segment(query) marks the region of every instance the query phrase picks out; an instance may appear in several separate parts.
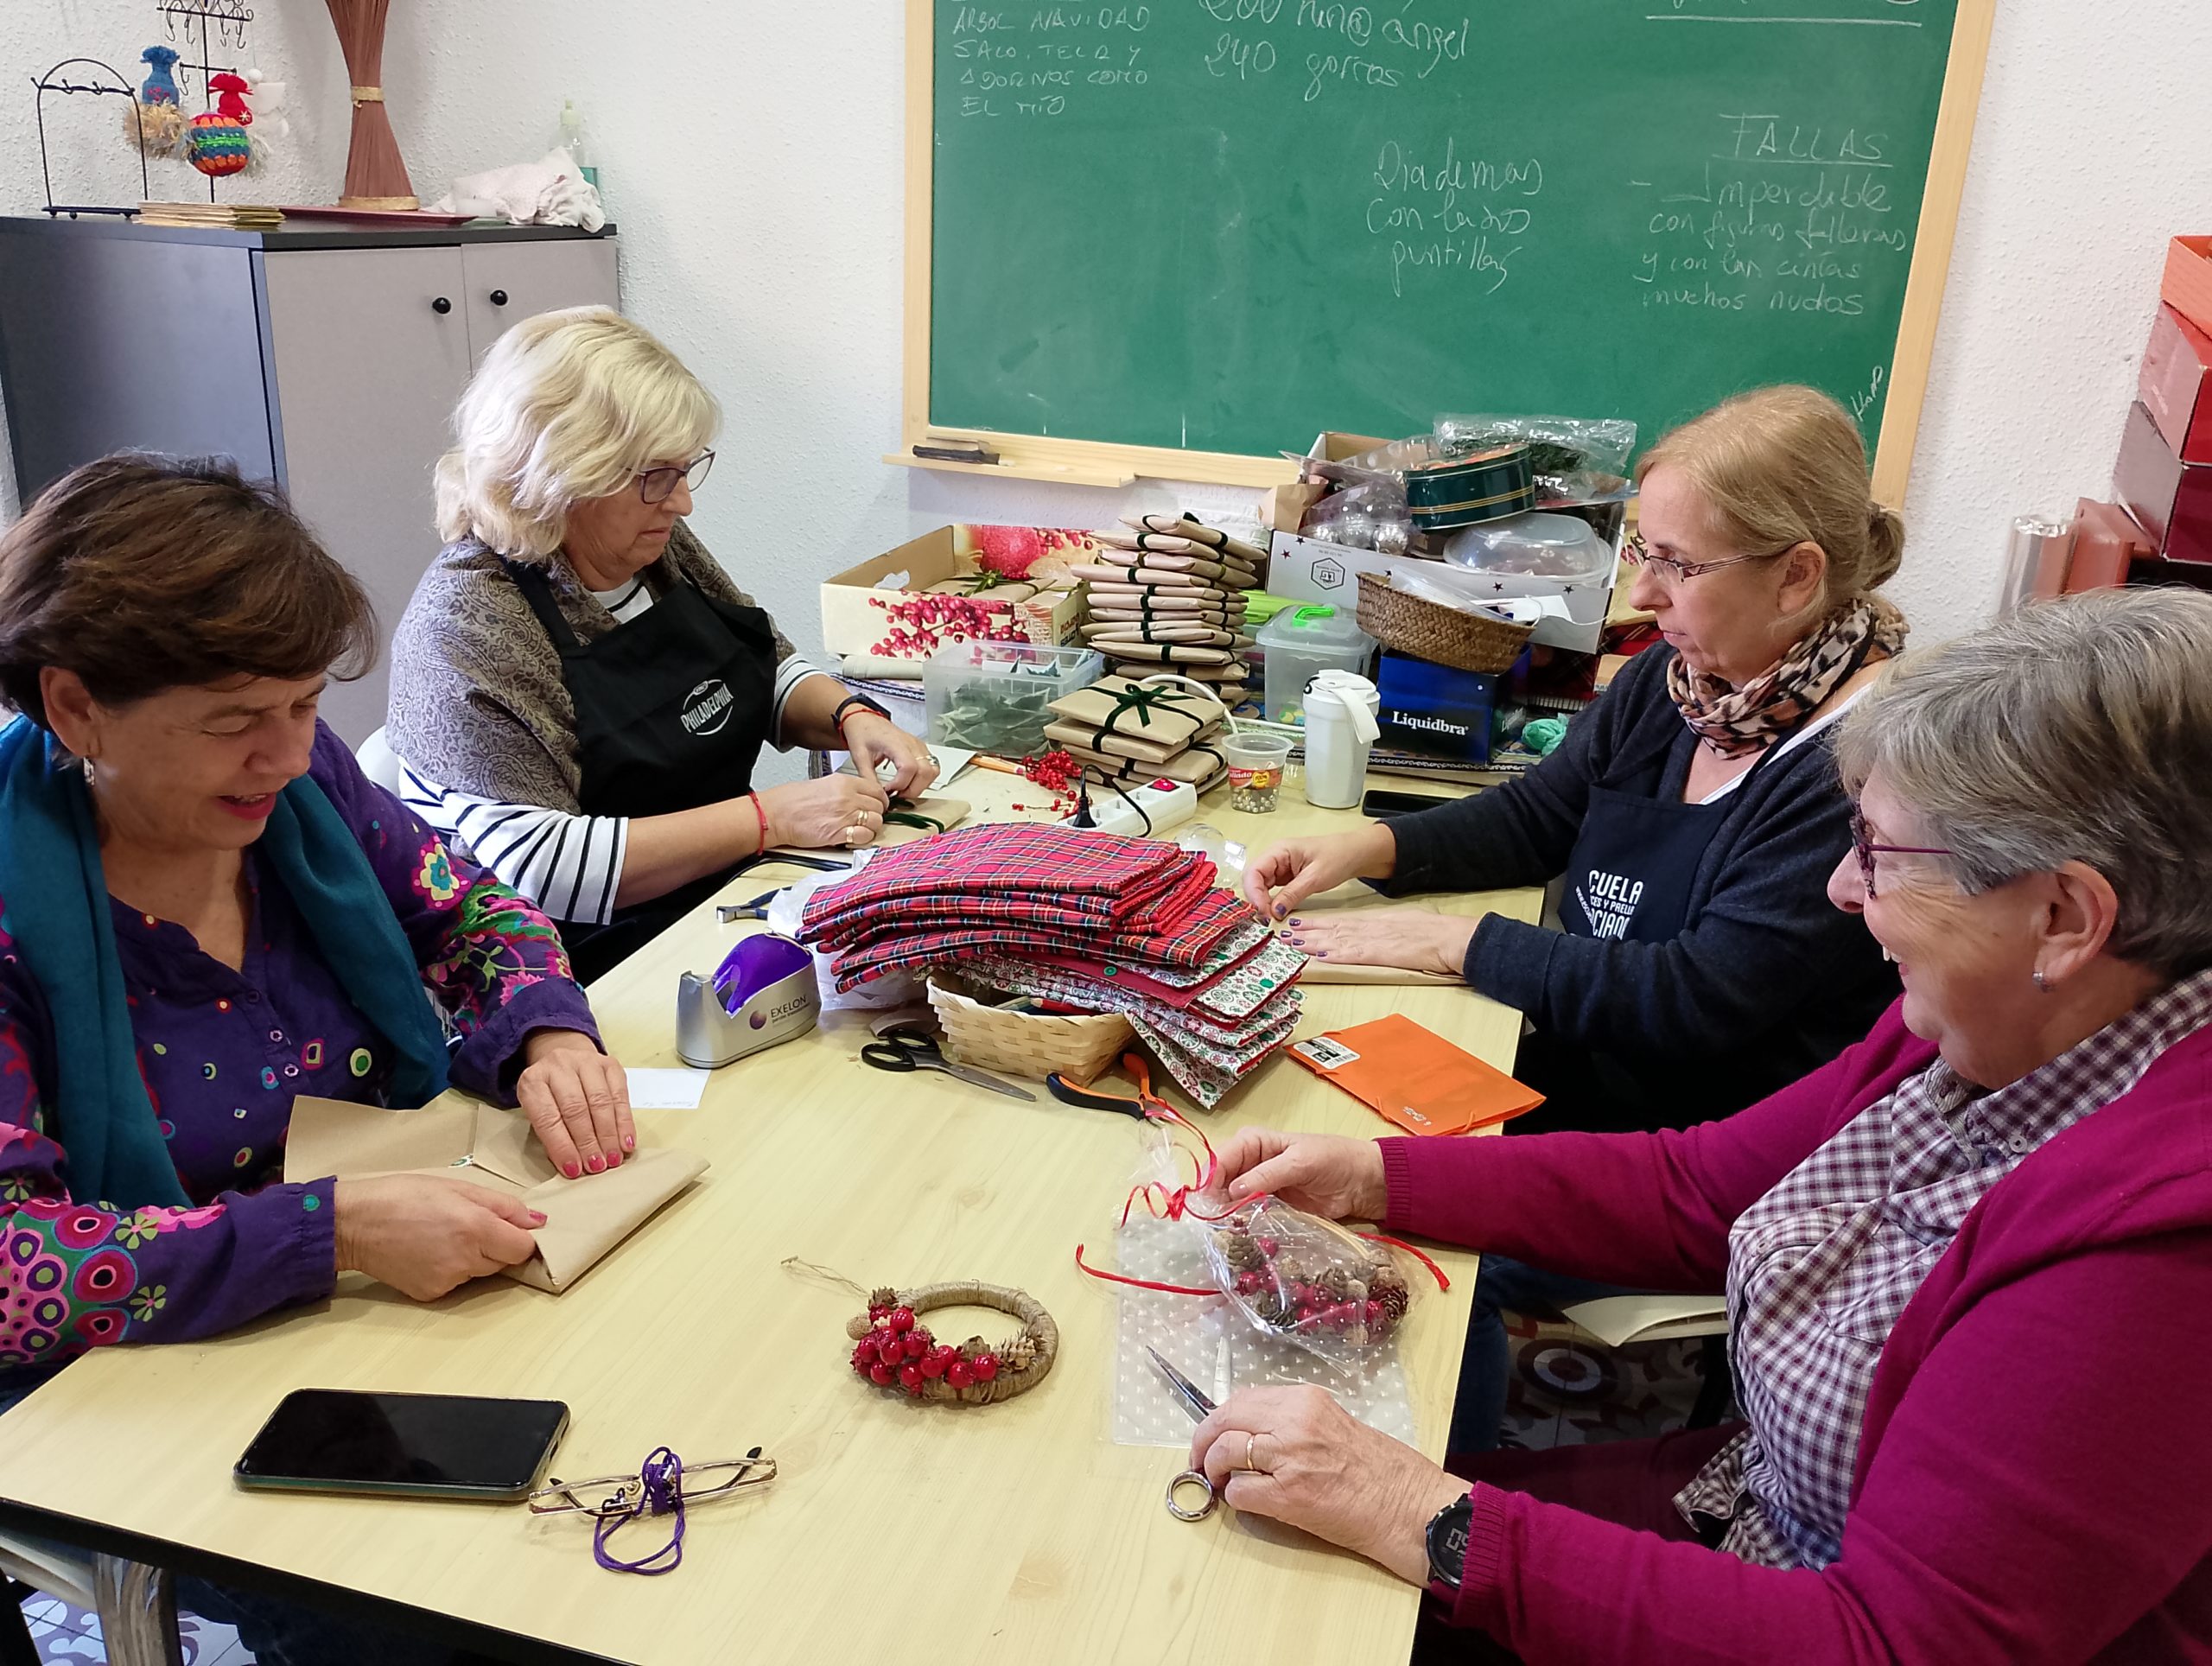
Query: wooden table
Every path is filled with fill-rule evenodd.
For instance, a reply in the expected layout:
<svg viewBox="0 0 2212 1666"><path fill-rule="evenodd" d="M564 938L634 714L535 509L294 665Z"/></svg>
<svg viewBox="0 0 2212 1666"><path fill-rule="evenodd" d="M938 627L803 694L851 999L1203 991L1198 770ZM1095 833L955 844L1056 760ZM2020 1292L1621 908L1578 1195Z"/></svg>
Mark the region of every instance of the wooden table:
<svg viewBox="0 0 2212 1666"><path fill-rule="evenodd" d="M887 1077L859 1065L860 1019L837 1014L812 1035L717 1071L698 1110L639 1112L640 1136L709 1154L704 1180L563 1297L488 1279L425 1307L354 1275L327 1301L206 1344L97 1350L0 1421L0 1520L140 1560L298 1593L428 1628L513 1660L841 1662L884 1658L1039 1663L1403 1662L1416 1616L1416 1593L1374 1567L1294 1532L1226 1513L1185 1525L1161 1507L1177 1453L1111 1444L1109 1392L1117 1300L1073 1264L1079 1237L1110 1258L1114 1219L1143 1135L1126 1117L995 1096L937 1075ZM702 1460L763 1445L782 1465L773 1485L690 1516L683 1567L662 1579L597 1571L582 1518L531 1519L518 1507L243 1493L227 1471L281 1394L299 1385L556 1397L573 1408L558 1474L630 1471L657 1444ZM855 1383L842 1326L861 1303L779 1268L795 1255L870 1284L971 1277L1026 1288L1054 1313L1065 1341L1052 1376L1030 1395L982 1412L912 1405ZM738 932L705 908L591 990L609 1047L631 1065L674 1065L673 994L680 970L709 970ZM1518 1015L1459 988L1312 988L1301 1033L1402 1011L1503 1067L1514 1058ZM1420 1300L1403 1338L1424 1450L1441 1455L1476 1258L1443 1253L1453 1289ZM1214 1138L1246 1122L1372 1136L1387 1125L1286 1058L1202 1121ZM1276 837L1356 825L1356 814L1309 810L1294 771L1276 815L1238 816L1215 793L1200 818L1257 849ZM951 792L1002 819L1027 784L971 770ZM1448 900L1533 919L1537 892ZM759 868L730 887L748 898L789 870Z"/></svg>

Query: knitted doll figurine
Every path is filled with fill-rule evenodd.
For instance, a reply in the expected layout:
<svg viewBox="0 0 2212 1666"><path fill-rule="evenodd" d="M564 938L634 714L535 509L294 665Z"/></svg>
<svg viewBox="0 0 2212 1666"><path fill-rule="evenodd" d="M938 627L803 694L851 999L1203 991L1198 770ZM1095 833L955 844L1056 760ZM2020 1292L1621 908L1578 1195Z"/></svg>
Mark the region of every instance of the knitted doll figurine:
<svg viewBox="0 0 2212 1666"><path fill-rule="evenodd" d="M252 90L246 80L238 75L226 72L213 74L208 80L209 90L218 95L216 113L244 125L251 125L254 116L245 103L245 96Z"/></svg>
<svg viewBox="0 0 2212 1666"><path fill-rule="evenodd" d="M152 67L141 90L141 102L145 105L175 104L179 101L179 90L171 72L179 57L175 49L155 44L144 49L141 55L142 60Z"/></svg>

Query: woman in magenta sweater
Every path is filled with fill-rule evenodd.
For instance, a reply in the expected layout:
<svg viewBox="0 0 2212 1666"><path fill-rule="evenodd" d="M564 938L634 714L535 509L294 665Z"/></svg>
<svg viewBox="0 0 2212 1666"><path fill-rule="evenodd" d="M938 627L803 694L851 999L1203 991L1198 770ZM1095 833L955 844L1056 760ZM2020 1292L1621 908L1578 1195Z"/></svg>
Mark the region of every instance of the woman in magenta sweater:
<svg viewBox="0 0 2212 1666"><path fill-rule="evenodd" d="M1332 1218L1365 1218L1601 1281L1687 1294L1726 1281L1742 1423L1646 1441L1478 1457L1458 1478L1352 1420L1318 1389L1242 1390L1199 1428L1192 1453L1236 1506L1304 1527L1431 1589L1458 1627L1442 1657L1553 1662L2174 1662L2212 1658L2212 1354L2201 1319L2212 1307L2212 597L2130 590L2055 602L1900 664L1846 722L1838 753L1860 813L1830 890L1897 960L1905 993L1866 1040L1815 1074L1726 1120L1661 1134L1365 1141L1244 1131L1222 1152L1232 1197L1269 1192ZM2156 1348L2155 1391L2132 1407L2116 1365Z"/></svg>

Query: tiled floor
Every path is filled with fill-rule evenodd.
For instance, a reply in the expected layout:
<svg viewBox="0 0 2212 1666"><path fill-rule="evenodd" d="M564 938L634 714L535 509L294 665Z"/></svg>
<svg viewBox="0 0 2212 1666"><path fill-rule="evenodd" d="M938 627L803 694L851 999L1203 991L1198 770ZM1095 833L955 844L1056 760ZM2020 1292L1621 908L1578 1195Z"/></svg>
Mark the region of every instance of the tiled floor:
<svg viewBox="0 0 2212 1666"><path fill-rule="evenodd" d="M70 1666L104 1666L107 1657L99 1640L99 1621L95 1614L39 1593L25 1600L22 1607L41 1661ZM252 1666L254 1658L231 1629L188 1614L179 1617L184 1666Z"/></svg>

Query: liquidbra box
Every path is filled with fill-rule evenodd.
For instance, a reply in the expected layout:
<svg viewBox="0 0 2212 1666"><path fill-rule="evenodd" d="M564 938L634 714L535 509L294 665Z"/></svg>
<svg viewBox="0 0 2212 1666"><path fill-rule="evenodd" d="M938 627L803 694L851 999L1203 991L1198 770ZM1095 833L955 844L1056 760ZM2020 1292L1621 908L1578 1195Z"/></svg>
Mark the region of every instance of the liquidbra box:
<svg viewBox="0 0 2212 1666"><path fill-rule="evenodd" d="M1489 760L1491 725L1498 675L1468 672L1387 650L1381 653L1378 676L1380 745L1431 756L1476 762Z"/></svg>
<svg viewBox="0 0 2212 1666"><path fill-rule="evenodd" d="M2193 466L2183 462L2167 443L2145 406L2139 403L2133 407L2123 436L2113 478L2114 496L2142 527L2160 556L2170 561L2212 563L2212 465Z"/></svg>
<svg viewBox="0 0 2212 1666"><path fill-rule="evenodd" d="M1033 577L1065 582L1066 569L1094 560L1098 547L1093 533L1077 530L961 524L938 529L823 582L821 589L824 648L841 658L914 661L917 670L941 645L971 639L1021 640L1045 646L1064 645L1075 639L1082 607L1077 588L1046 589L1009 602L985 588L950 599L972 605L950 609L953 618L940 617L946 595L930 593L933 585L980 575L985 561L1019 567L1026 560ZM880 588L884 580L905 573L899 588Z"/></svg>

